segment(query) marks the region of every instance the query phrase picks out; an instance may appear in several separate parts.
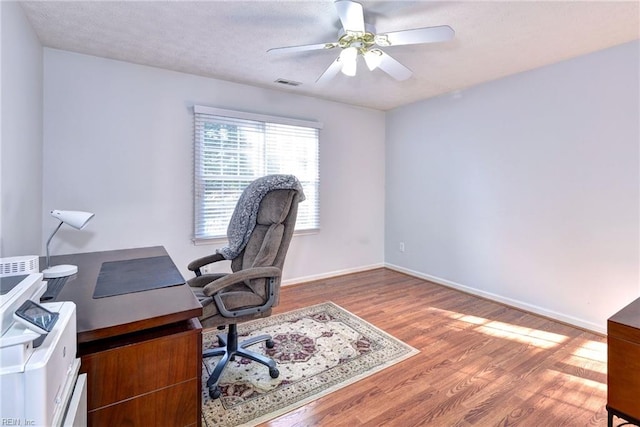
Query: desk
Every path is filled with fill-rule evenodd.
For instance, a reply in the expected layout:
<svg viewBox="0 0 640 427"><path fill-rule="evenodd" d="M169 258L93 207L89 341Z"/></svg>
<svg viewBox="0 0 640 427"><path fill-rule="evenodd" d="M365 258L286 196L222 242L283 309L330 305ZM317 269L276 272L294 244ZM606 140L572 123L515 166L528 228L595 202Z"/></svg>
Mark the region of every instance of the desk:
<svg viewBox="0 0 640 427"><path fill-rule="evenodd" d="M608 359L608 396L607 400L608 420L608 427L613 426L613 414L640 427L640 297L607 320Z"/></svg>
<svg viewBox="0 0 640 427"><path fill-rule="evenodd" d="M199 426L201 422L201 371L202 351L201 326L197 318L202 314L202 307L186 284L127 294L94 299L92 294L103 262L116 261L168 255L163 247L144 248L77 254L51 257L51 265L70 264L79 266L77 275L70 277L55 300L76 303L78 355L81 359L80 372L87 373L87 386L88 422L90 427L124 425L143 426Z"/></svg>

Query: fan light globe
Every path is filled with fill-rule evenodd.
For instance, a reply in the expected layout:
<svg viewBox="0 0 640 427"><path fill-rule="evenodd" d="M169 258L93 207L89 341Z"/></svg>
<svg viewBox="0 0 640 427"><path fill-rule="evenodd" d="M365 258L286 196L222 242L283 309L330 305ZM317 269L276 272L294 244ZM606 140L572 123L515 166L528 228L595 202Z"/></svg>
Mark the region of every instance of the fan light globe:
<svg viewBox="0 0 640 427"><path fill-rule="evenodd" d="M363 55L366 64L369 70L372 71L377 68L380 64L382 60L382 51L375 49L374 50L370 50L364 53Z"/></svg>
<svg viewBox="0 0 640 427"><path fill-rule="evenodd" d="M357 58L358 52L357 48L351 46L343 50L340 55L340 59L343 64L341 69L342 73L346 75L351 77L356 75L357 65Z"/></svg>

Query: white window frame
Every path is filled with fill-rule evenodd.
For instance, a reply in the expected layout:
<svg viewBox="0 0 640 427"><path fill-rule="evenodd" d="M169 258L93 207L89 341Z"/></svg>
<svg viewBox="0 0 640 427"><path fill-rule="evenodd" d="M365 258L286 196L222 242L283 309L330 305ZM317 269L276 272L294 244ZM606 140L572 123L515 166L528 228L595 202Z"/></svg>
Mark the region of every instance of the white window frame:
<svg viewBox="0 0 640 427"><path fill-rule="evenodd" d="M230 110L206 106L194 105L194 232L193 241L196 245L216 242L226 238L226 228L238 198L243 188L256 178L271 173L290 173L297 176L303 187L306 199L299 207L298 219L296 225L296 234L317 231L320 225L319 210L319 132L323 125L319 122ZM212 152L221 153L225 150L206 150L205 139L213 143L225 144L221 140L211 136L205 129L207 123L246 125L246 129L252 130L254 135L259 135L257 144L261 144L261 149L277 155L282 154L276 151L282 149L285 153L295 151L299 143L304 144L306 154L311 153L311 163L292 160L295 171L276 166L277 171L268 161L269 156L264 155L262 160L252 162L255 168L249 166L242 170L246 174L224 174L211 163L205 165L205 160ZM299 138L285 147L274 148L273 136L283 138L291 132L300 134ZM239 133L237 144L248 143ZM207 190L207 186L216 188L218 190Z"/></svg>

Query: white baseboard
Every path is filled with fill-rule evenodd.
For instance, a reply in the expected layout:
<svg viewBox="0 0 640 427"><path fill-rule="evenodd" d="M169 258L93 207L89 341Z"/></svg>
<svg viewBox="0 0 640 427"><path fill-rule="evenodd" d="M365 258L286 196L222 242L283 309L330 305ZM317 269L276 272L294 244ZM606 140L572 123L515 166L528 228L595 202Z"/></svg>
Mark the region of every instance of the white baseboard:
<svg viewBox="0 0 640 427"><path fill-rule="evenodd" d="M284 280L282 282L282 286L284 286L319 280L330 278L347 274L356 273L374 269L386 267L384 263L379 263L366 266L362 266L354 268L333 271L331 272L314 275L307 276Z"/></svg>
<svg viewBox="0 0 640 427"><path fill-rule="evenodd" d="M445 286L454 289L470 294L491 300L509 306L529 312L599 334L606 335L606 327L578 318L524 302L489 292L484 291L444 279L395 265L386 263L384 267Z"/></svg>

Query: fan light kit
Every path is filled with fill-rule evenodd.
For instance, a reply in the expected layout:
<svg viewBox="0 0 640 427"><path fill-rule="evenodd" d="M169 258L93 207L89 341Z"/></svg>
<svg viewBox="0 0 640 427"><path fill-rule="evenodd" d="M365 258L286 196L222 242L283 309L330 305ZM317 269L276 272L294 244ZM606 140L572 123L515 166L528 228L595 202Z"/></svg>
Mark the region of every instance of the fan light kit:
<svg viewBox="0 0 640 427"><path fill-rule="evenodd" d="M343 28L338 35L338 42L333 42L307 45L272 48L267 52L298 52L316 50L326 50L338 47L342 50L339 55L317 80L318 83L330 80L340 71L347 76L356 76L358 57L363 57L368 69L372 71L378 68L385 72L395 79L401 81L411 77L413 72L379 48L403 45L440 42L451 40L455 34L453 29L447 25L441 26L420 28L377 34L374 27L364 22L364 11L361 4L350 0L335 0L335 6Z"/></svg>

